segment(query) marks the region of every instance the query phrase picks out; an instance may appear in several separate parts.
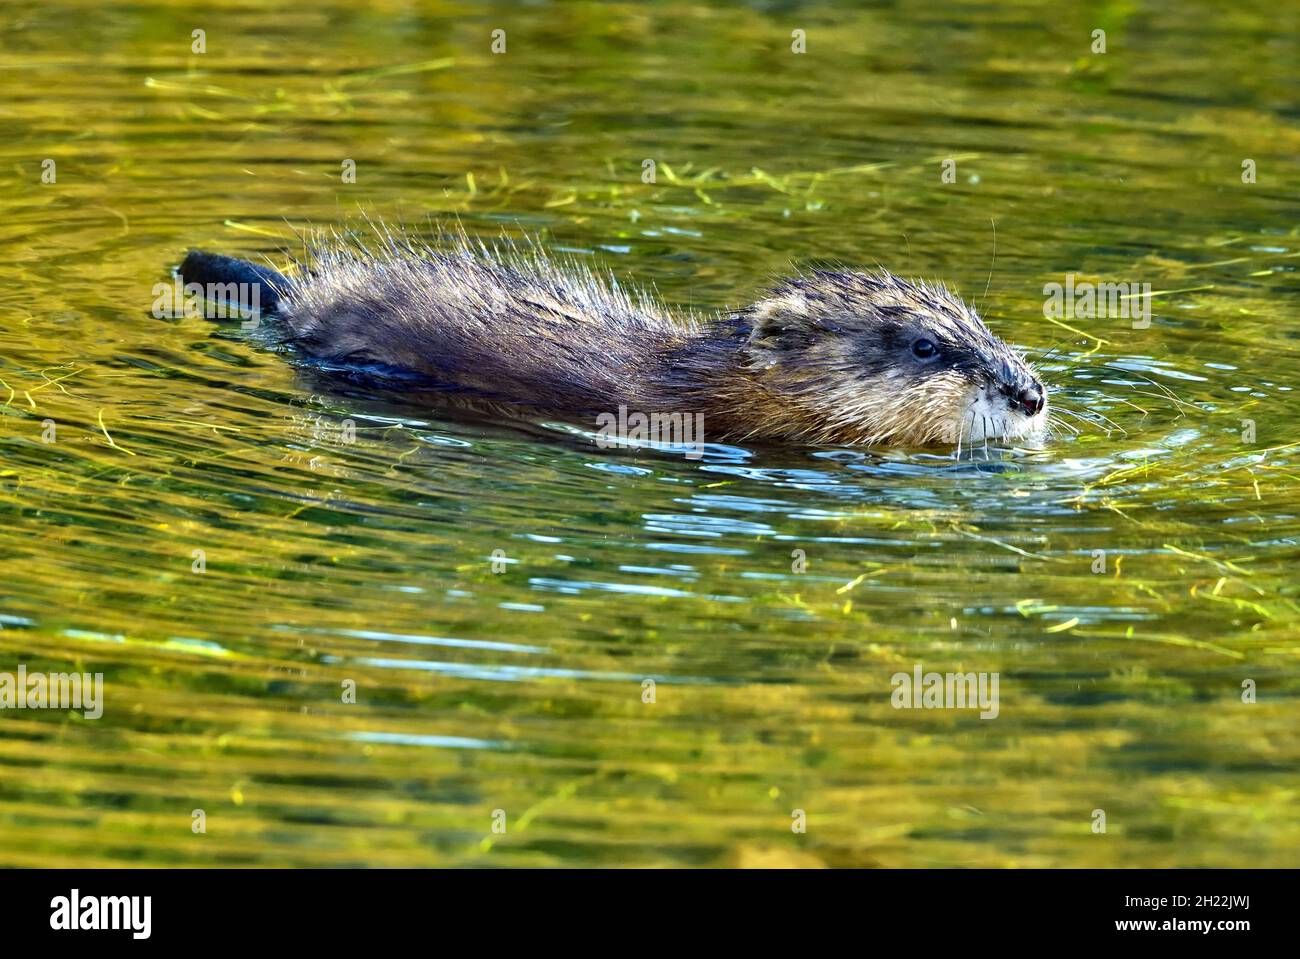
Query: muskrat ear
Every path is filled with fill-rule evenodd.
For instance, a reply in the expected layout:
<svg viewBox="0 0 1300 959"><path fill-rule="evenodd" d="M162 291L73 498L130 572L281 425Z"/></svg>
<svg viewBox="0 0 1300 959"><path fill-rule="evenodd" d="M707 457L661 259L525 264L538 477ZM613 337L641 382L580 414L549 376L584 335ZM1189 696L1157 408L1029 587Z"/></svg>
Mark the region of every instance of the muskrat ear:
<svg viewBox="0 0 1300 959"><path fill-rule="evenodd" d="M798 292L788 292L762 300L743 313L751 328L745 345L753 351L785 351L806 347L828 333L839 332L838 326L822 317L814 315L806 298Z"/></svg>

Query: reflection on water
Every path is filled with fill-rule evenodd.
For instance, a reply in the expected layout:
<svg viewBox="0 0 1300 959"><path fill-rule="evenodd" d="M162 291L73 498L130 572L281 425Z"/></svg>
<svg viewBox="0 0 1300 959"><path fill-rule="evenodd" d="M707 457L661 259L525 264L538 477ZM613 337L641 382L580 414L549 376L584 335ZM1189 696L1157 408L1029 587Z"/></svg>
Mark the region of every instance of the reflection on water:
<svg viewBox="0 0 1300 959"><path fill-rule="evenodd" d="M89 5L18 2L0 20L12 90L3 113L5 286L0 342L0 669L104 672L104 718L40 709L0 713L0 861L6 864L571 865L1282 865L1295 863L1300 465L1295 462L1296 260L1296 14L1260 5L1158 9L1021 4L861 11L579 4L450 12L413 2L276 9L222 8L201 58L187 48L196 13L180 3L96 11L97 31L72 30ZM151 290L189 246L271 256L300 226L341 224L360 211L430 229L429 216L457 216L474 235L525 234L657 290L681 312L733 308L793 265L828 259L944 278L979 303L996 331L1028 348L1074 425L1037 447L897 451L708 446L698 461L668 448L602 450L572 424L474 422L330 381L227 325L150 316ZM1151 327L1043 317L1043 286L1068 274L1153 284ZM958 710L894 710L890 676L916 668L1000 674L997 720ZM507 23L511 54L493 58L482 38ZM787 53L792 21L809 29L808 54ZM1100 59L1085 44L1099 21L1112 41ZM1259 165L1258 183L1241 184L1242 157ZM956 183L941 182L940 161L956 157ZM57 183L41 184L41 159L56 161ZM643 158L657 160L657 183L641 182ZM192 810L206 810L207 834L191 832Z"/></svg>

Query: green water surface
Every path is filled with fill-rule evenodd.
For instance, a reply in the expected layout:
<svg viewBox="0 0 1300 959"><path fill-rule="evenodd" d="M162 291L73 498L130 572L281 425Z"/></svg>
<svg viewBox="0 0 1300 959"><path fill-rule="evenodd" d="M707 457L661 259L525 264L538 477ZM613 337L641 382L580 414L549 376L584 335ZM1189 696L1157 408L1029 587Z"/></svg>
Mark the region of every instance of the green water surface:
<svg viewBox="0 0 1300 959"><path fill-rule="evenodd" d="M1299 859L1300 455L1297 416L1300 99L1300 9L1295 2L754 4L213 3L7 0L0 15L0 670L102 672L104 716L49 710L0 711L0 865L368 865L1285 866ZM948 280L1039 362L1057 405L1099 416L1035 449L894 451L717 447L700 461L660 450L603 450L561 424L476 424L320 382L228 324L152 315L153 290L190 246L272 259L306 227L343 227L365 214L430 233L455 217L473 236L525 235L647 287L679 311L737 307L791 268L829 260ZM891 676L915 669L998 673L1000 712L893 708ZM1153 321L1045 318L1043 286L1066 278L1151 284Z"/></svg>

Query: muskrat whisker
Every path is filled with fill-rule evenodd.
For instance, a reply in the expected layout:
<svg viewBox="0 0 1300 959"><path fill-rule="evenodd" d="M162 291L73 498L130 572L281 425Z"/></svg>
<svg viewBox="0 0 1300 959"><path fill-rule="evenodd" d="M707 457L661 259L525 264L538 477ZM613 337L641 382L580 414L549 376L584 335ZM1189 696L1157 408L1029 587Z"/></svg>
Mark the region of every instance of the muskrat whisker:
<svg viewBox="0 0 1300 959"><path fill-rule="evenodd" d="M1052 412L1071 416L1094 425L1101 425L1108 433L1114 430L1128 436L1127 430L1104 414L1094 410L1080 412L1057 405Z"/></svg>
<svg viewBox="0 0 1300 959"><path fill-rule="evenodd" d="M1183 406L1199 412L1203 412L1200 407L1177 396L1169 386L1159 381L1142 371L1130 369L1110 363L1102 362L1102 367L1138 377L1144 382L1156 388L1159 392L1153 393L1137 390L1133 391L1139 395L1167 399L1180 408L1180 418L1186 415L1182 410Z"/></svg>
<svg viewBox="0 0 1300 959"><path fill-rule="evenodd" d="M1168 399L1180 407L1180 417L1187 415L1182 411L1181 407L1186 407L1198 412L1203 412L1201 408L1192 403L1182 400L1171 394L1167 396L1163 394L1137 390L1131 391L1137 395L1147 396L1155 398Z"/></svg>
<svg viewBox="0 0 1300 959"><path fill-rule="evenodd" d="M960 459L961 455L963 440L963 435L967 432L973 430L973 423L975 412L973 402L968 408L970 412L970 416L967 422L967 426L959 426L957 445L956 452L953 459Z"/></svg>
<svg viewBox="0 0 1300 959"><path fill-rule="evenodd" d="M1104 414L1094 410L1082 411L1071 409L1056 403L1052 410L1052 414L1061 414L1087 420L1093 422L1100 420L1109 420ZM1109 421L1112 425L1114 421Z"/></svg>
<svg viewBox="0 0 1300 959"><path fill-rule="evenodd" d="M1050 346L1045 352L1040 355L1036 355L1030 350L1026 351L1030 358L1038 362L1045 362L1061 349L1064 344L1072 338L1068 337L1063 337Z"/></svg>
<svg viewBox="0 0 1300 959"><path fill-rule="evenodd" d="M1081 431L1072 424L1059 418L1054 413L1048 416L1047 426L1052 427L1058 427L1069 431L1074 435L1080 435Z"/></svg>
<svg viewBox="0 0 1300 959"><path fill-rule="evenodd" d="M1136 376L1160 390L1170 399L1178 403L1178 398L1166 384L1156 380L1142 370L1135 370L1109 362L1102 362L1098 364L1104 368Z"/></svg>

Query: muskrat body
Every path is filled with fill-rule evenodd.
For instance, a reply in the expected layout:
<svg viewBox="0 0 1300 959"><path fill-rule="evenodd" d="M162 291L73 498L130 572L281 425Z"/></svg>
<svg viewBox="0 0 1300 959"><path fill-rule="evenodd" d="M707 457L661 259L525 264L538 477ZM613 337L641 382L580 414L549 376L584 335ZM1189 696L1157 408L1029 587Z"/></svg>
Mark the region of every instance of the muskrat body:
<svg viewBox="0 0 1300 959"><path fill-rule="evenodd" d="M440 249L385 235L374 248L339 242L319 245L289 274L228 257L192 251L179 269L185 283L258 285L261 304L283 320L286 340L307 355L332 366L387 369L418 378L451 396L490 408L551 414L586 422L616 410L701 416L707 440L761 439L816 444L917 445L1031 437L1046 427L1046 390L1020 355L990 332L972 309L943 287L904 280L887 272L815 271L786 281L752 306L709 320L672 316L650 299L579 267L558 265L535 251L490 248L461 239Z"/></svg>

